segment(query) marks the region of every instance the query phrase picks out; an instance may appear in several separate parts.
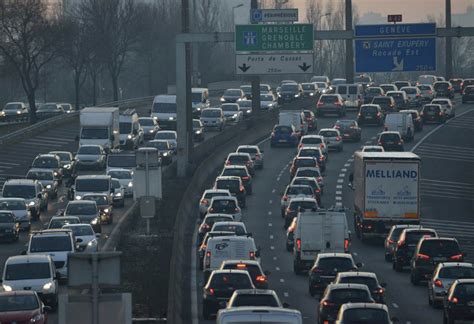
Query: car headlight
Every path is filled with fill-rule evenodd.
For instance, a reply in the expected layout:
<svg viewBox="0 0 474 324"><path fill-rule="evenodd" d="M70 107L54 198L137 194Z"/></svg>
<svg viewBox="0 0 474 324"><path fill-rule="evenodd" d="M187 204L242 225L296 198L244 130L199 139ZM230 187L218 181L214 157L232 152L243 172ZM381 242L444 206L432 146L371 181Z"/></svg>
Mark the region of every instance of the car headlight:
<svg viewBox="0 0 474 324"><path fill-rule="evenodd" d="M220 99L221 102L225 102L225 100L222 96Z"/></svg>
<svg viewBox="0 0 474 324"><path fill-rule="evenodd" d="M132 139L132 135L130 134L128 135L127 136L128 139Z"/></svg>
<svg viewBox="0 0 474 324"><path fill-rule="evenodd" d="M51 189L52 186L49 184L47 185L46 186L47 189Z"/></svg>
<svg viewBox="0 0 474 324"><path fill-rule="evenodd" d="M71 168L71 164L67 164L65 165L64 166L65 169L70 169Z"/></svg>
<svg viewBox="0 0 474 324"><path fill-rule="evenodd" d="M2 285L4 290L4 291L9 292L13 291L12 290L12 287L7 285Z"/></svg>
<svg viewBox="0 0 474 324"><path fill-rule="evenodd" d="M0 116L5 116L5 112L1 111L0 114Z"/></svg>
<svg viewBox="0 0 474 324"><path fill-rule="evenodd" d="M150 129L149 132L150 133L154 133L156 131L154 129Z"/></svg>
<svg viewBox="0 0 474 324"><path fill-rule="evenodd" d="M170 117L168 118L170 121L174 120L174 117Z"/></svg>
<svg viewBox="0 0 474 324"><path fill-rule="evenodd" d="M247 113L251 113L251 110L249 109L245 112Z"/></svg>
<svg viewBox="0 0 474 324"><path fill-rule="evenodd" d="M164 152L166 153L163 153L163 156L168 156L168 152ZM133 184L132 183L132 185L133 185Z"/></svg>
<svg viewBox="0 0 474 324"><path fill-rule="evenodd" d="M38 314L34 316L30 319L30 323L38 323L44 320L44 315L42 314Z"/></svg>
<svg viewBox="0 0 474 324"><path fill-rule="evenodd" d="M109 209L107 208L103 210L105 214L106 213L109 213Z"/></svg>
<svg viewBox="0 0 474 324"><path fill-rule="evenodd" d="M197 130L195 133L197 134L201 134L203 132L201 130Z"/></svg>
<svg viewBox="0 0 474 324"><path fill-rule="evenodd" d="M133 187L133 182L129 182L128 185L128 187Z"/></svg>
<svg viewBox="0 0 474 324"><path fill-rule="evenodd" d="M81 200L82 198L82 197L78 195L76 196L75 197L76 200Z"/></svg>
<svg viewBox="0 0 474 324"><path fill-rule="evenodd" d="M313 96L314 96L314 93L311 93L308 95Z"/></svg>
<svg viewBox="0 0 474 324"><path fill-rule="evenodd" d="M201 111L201 108L199 107L195 109L198 111Z"/></svg>
<svg viewBox="0 0 474 324"><path fill-rule="evenodd" d="M88 246L92 246L97 244L97 241L96 240L92 240L88 242L87 245Z"/></svg>
<svg viewBox="0 0 474 324"><path fill-rule="evenodd" d="M122 195L122 193L120 192L117 193L113 196L117 197L121 197Z"/></svg>
<svg viewBox="0 0 474 324"><path fill-rule="evenodd" d="M18 110L16 113L19 114L23 113L22 112Z"/></svg>
<svg viewBox="0 0 474 324"><path fill-rule="evenodd" d="M92 225L97 225L99 222L98 218L94 218L91 222Z"/></svg>
<svg viewBox="0 0 474 324"><path fill-rule="evenodd" d="M33 202L32 200L28 205L28 206L33 207L35 204L34 200Z"/></svg>
<svg viewBox="0 0 474 324"><path fill-rule="evenodd" d="M43 290L49 290L53 287L53 283L51 282L49 282L43 285Z"/></svg>
<svg viewBox="0 0 474 324"><path fill-rule="evenodd" d="M233 114L232 118L233 116L233 118L237 118L238 115L237 114Z"/></svg>

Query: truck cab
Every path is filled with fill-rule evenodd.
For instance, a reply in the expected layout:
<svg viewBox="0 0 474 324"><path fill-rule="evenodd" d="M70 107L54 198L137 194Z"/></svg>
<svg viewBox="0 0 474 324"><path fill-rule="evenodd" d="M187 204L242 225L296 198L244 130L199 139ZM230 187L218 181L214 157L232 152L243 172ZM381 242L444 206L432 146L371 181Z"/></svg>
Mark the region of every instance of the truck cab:
<svg viewBox="0 0 474 324"><path fill-rule="evenodd" d="M177 107L176 100L176 95L157 95L154 99L152 108L151 117L157 120L161 130L176 130Z"/></svg>
<svg viewBox="0 0 474 324"><path fill-rule="evenodd" d="M143 138L144 136L142 127L140 126L138 114L136 113L135 109L127 109L121 114L119 118L120 140L120 147L126 149L132 150L138 148L139 144L143 143Z"/></svg>

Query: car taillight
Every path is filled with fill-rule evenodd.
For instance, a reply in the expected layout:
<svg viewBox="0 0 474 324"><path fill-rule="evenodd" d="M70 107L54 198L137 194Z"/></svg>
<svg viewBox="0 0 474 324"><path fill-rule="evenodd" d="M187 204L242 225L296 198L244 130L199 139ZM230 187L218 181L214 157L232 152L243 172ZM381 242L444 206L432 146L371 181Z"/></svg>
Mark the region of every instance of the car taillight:
<svg viewBox="0 0 474 324"><path fill-rule="evenodd" d="M216 291L212 288L207 288L209 289L206 289L207 294L213 296L215 292Z"/></svg>
<svg viewBox="0 0 474 324"><path fill-rule="evenodd" d="M260 275L256 277L256 281L262 283L266 282L266 280L267 280L265 276L261 275Z"/></svg>
<svg viewBox="0 0 474 324"><path fill-rule="evenodd" d="M458 261L462 260L463 256L462 254L456 254L458 255L454 255L449 258L454 261Z"/></svg>
<svg viewBox="0 0 474 324"><path fill-rule="evenodd" d="M444 113L440 111L438 114L440 116L444 115L442 114Z"/></svg>
<svg viewBox="0 0 474 324"><path fill-rule="evenodd" d="M428 92L428 94L432 94L433 93L430 89Z"/></svg>
<svg viewBox="0 0 474 324"><path fill-rule="evenodd" d="M324 161L325 160L325 156L323 155L319 157L320 162L321 161Z"/></svg>
<svg viewBox="0 0 474 324"><path fill-rule="evenodd" d="M323 103L322 102L318 102L317 105L317 107L322 107L323 105Z"/></svg>
<svg viewBox="0 0 474 324"><path fill-rule="evenodd" d="M458 298L454 296L453 295L450 299L449 297L449 302L456 304L459 302Z"/></svg>
<svg viewBox="0 0 474 324"><path fill-rule="evenodd" d="M288 207L286 210L287 213L291 213L293 211Z"/></svg>
<svg viewBox="0 0 474 324"><path fill-rule="evenodd" d="M240 210L239 208L235 208L234 210L236 213L241 211Z"/></svg>
<svg viewBox="0 0 474 324"><path fill-rule="evenodd" d="M300 149L304 146L303 145L302 143L298 145L298 149Z"/></svg>
<svg viewBox="0 0 474 324"><path fill-rule="evenodd" d="M240 192L244 192L245 189L242 185L240 188Z"/></svg>
<svg viewBox="0 0 474 324"><path fill-rule="evenodd" d="M249 254L250 261L251 260L255 260L255 252L254 251L250 251Z"/></svg>
<svg viewBox="0 0 474 324"><path fill-rule="evenodd" d="M209 203L209 200L207 199L202 199L201 202L201 204L206 205L210 204Z"/></svg>
<svg viewBox="0 0 474 324"><path fill-rule="evenodd" d="M420 94L416 94L416 97L420 97L422 95Z"/></svg>
<svg viewBox="0 0 474 324"><path fill-rule="evenodd" d="M271 134L272 139L274 136L275 138L275 133L273 131Z"/></svg>
<svg viewBox="0 0 474 324"><path fill-rule="evenodd" d="M437 279L434 281L434 285L441 288L443 287L443 284L441 280Z"/></svg>
<svg viewBox="0 0 474 324"><path fill-rule="evenodd" d="M324 144L322 142L320 145L320 148L324 148Z"/></svg>
<svg viewBox="0 0 474 324"><path fill-rule="evenodd" d="M388 242L387 240L388 244L392 244L396 242L395 241L391 239L388 239Z"/></svg>
<svg viewBox="0 0 474 324"><path fill-rule="evenodd" d="M338 101L334 103L336 106L341 106L342 105L341 102Z"/></svg>
<svg viewBox="0 0 474 324"><path fill-rule="evenodd" d="M210 228L209 224L205 223L203 225L203 229L209 229Z"/></svg>
<svg viewBox="0 0 474 324"><path fill-rule="evenodd" d="M322 302L322 306L324 307L328 307L335 306L333 305L335 304L330 302L326 300Z"/></svg>
<svg viewBox="0 0 474 324"><path fill-rule="evenodd" d="M211 256L211 252L209 251L206 252L206 257L205 262L206 260L205 267L208 268L210 267L211 259L210 261Z"/></svg>
<svg viewBox="0 0 474 324"><path fill-rule="evenodd" d="M416 257L418 259L426 261L430 259L430 256L429 256L425 254L418 253Z"/></svg>
<svg viewBox="0 0 474 324"><path fill-rule="evenodd" d="M320 189L315 189L315 191L314 189L315 193L320 193Z"/></svg>
<svg viewBox="0 0 474 324"><path fill-rule="evenodd" d="M381 146L382 144L382 142L380 141L378 141L378 146Z"/></svg>
<svg viewBox="0 0 474 324"><path fill-rule="evenodd" d="M251 178L248 176L244 176L243 175L242 180L248 180Z"/></svg>
<svg viewBox="0 0 474 324"><path fill-rule="evenodd" d="M398 247L402 247L405 243L405 241L398 241L397 244Z"/></svg>
<svg viewBox="0 0 474 324"><path fill-rule="evenodd" d="M346 252L348 251L349 247L349 242L350 244L349 239L345 239L344 242L344 248Z"/></svg>
<svg viewBox="0 0 474 324"><path fill-rule="evenodd" d="M255 158L258 159L260 159L261 155L260 157L260 154L256 153L258 154L255 154Z"/></svg>
<svg viewBox="0 0 474 324"><path fill-rule="evenodd" d="M341 139L341 137L337 136L336 139L336 141L340 141Z"/></svg>
<svg viewBox="0 0 474 324"><path fill-rule="evenodd" d="M317 181L320 182L324 179L321 177L317 177Z"/></svg>
<svg viewBox="0 0 474 324"><path fill-rule="evenodd" d="M210 207L212 208L209 208L209 212L212 213L214 212L214 208Z"/></svg>
<svg viewBox="0 0 474 324"><path fill-rule="evenodd" d="M377 116L380 117L381 115L380 111L379 113L378 111Z"/></svg>
<svg viewBox="0 0 474 324"><path fill-rule="evenodd" d="M452 90L452 87L450 86L449 85L448 90Z"/></svg>
<svg viewBox="0 0 474 324"><path fill-rule="evenodd" d="M281 198L285 201L289 200L288 199L288 195L287 197L286 195Z"/></svg>
<svg viewBox="0 0 474 324"><path fill-rule="evenodd" d="M226 165L231 165L231 163L228 159L226 162Z"/></svg>
<svg viewBox="0 0 474 324"><path fill-rule="evenodd" d="M296 242L297 250L300 251L301 251L301 239L297 239Z"/></svg>

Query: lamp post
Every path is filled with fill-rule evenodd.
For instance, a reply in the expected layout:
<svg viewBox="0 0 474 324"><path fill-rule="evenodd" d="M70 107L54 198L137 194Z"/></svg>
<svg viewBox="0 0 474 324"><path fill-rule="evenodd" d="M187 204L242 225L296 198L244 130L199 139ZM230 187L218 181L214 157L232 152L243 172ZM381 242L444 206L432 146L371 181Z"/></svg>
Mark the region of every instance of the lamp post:
<svg viewBox="0 0 474 324"><path fill-rule="evenodd" d="M233 29L235 32L235 9L239 8L244 6L244 4L240 3L242 4L239 4L235 6L232 7L232 15Z"/></svg>

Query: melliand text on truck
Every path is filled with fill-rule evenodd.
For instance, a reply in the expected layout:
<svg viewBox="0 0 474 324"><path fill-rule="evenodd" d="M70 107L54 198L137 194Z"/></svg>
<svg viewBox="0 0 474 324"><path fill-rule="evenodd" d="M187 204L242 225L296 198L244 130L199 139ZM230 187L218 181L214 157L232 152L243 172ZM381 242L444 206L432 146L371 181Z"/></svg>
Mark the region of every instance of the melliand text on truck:
<svg viewBox="0 0 474 324"><path fill-rule="evenodd" d="M355 191L354 200L354 226L357 236L363 240L372 237L384 237L394 224L419 224L420 218L420 197L419 192L420 170L420 159L416 154L409 152L356 152L355 157L352 187Z"/></svg>

